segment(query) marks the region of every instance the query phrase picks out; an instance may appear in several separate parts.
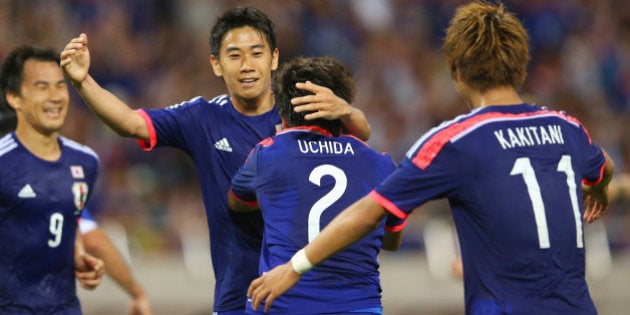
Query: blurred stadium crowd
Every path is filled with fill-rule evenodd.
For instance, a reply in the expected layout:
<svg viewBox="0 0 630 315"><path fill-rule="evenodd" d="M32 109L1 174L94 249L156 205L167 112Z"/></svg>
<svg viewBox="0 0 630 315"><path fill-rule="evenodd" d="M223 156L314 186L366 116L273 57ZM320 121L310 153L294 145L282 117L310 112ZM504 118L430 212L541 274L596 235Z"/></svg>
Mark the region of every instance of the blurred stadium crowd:
<svg viewBox="0 0 630 315"><path fill-rule="evenodd" d="M209 98L226 92L222 81L215 77L209 64L209 29L217 14L232 6L250 4L261 8L276 23L281 61L300 55L332 55L351 66L359 86L355 104L365 112L372 126L371 147L391 153L397 162L420 135L440 122L469 111L454 90L441 52L443 33L456 6L467 1L457 0L271 0L245 1L207 0L0 0L0 59L16 45L27 43L46 45L61 50L70 39L82 32L88 33L92 58L91 74L105 87L136 107L160 108L200 95ZM505 4L523 20L531 35L532 59L524 91L532 103L568 111L586 125L592 137L612 155L619 172L630 172L630 0L504 0ZM196 236L205 237L205 216L194 171L188 157L173 149L157 149L165 152L150 155L138 148L134 140L121 138L99 121L73 92L72 105L63 134L93 147L100 155L102 166L96 194L91 207L101 222L118 222L126 229L134 254L175 253L182 250L183 240ZM614 202L605 221L612 253L630 250L630 195ZM429 216L449 213L442 202L426 204L427 211L416 211L408 228L406 247L422 247L422 226Z"/></svg>

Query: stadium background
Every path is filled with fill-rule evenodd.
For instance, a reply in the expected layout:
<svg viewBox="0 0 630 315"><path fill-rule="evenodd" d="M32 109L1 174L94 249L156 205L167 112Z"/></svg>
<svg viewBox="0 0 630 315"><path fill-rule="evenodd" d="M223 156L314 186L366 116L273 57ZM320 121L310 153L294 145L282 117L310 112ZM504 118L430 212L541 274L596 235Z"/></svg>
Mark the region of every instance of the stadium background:
<svg viewBox="0 0 630 315"><path fill-rule="evenodd" d="M217 14L240 3L259 6L276 23L281 61L300 55L332 55L353 67L359 91L354 104L365 112L374 130L369 142L376 150L390 152L398 162L413 142L433 125L467 111L465 106L453 89L441 52L443 33L456 6L467 1L455 0L270 0L248 1L206 0L65 0L0 0L0 59L17 44L32 43L51 46L60 51L70 39L85 31L89 36L92 59L91 73L102 85L135 107L160 108L199 95L209 98L226 92L223 83L212 74L209 64L208 32ZM72 90L71 110L63 134L93 147L100 155L102 167L92 209L102 225L122 249L150 297L155 314L210 314L213 278L211 274L205 216L191 160L175 149L159 149L160 153L148 154L139 149L133 139L121 139L94 117ZM593 139L604 147L615 160L618 172L630 172L630 1L620 0L517 0L503 2L523 20L530 34L532 54L528 78L523 90L527 101L570 112L586 125ZM450 263L455 254L447 204L437 201L412 214L402 251L381 255L385 314L463 314L462 284L450 276ZM601 314L628 314L630 305L630 201L628 197L615 201L600 224L587 226L588 270L591 289ZM127 298L109 279L95 292L79 291L86 314L124 314Z"/></svg>

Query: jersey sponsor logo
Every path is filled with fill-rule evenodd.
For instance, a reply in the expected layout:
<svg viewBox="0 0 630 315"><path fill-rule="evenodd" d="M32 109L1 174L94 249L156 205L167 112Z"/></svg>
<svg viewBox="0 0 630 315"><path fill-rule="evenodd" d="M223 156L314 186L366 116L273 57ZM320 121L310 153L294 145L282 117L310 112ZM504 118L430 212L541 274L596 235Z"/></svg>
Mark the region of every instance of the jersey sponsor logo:
<svg viewBox="0 0 630 315"><path fill-rule="evenodd" d="M36 197L36 193L35 192L32 188L30 184L27 183L19 192L18 195L19 198L34 198Z"/></svg>
<svg viewBox="0 0 630 315"><path fill-rule="evenodd" d="M81 179L85 178L85 177L82 165L73 165L71 166L70 167L71 173L73 178L77 179Z"/></svg>
<svg viewBox="0 0 630 315"><path fill-rule="evenodd" d="M82 210L85 205L89 189L87 183L83 182L75 182L72 186L71 190L74 196L74 203L78 211Z"/></svg>
<svg viewBox="0 0 630 315"><path fill-rule="evenodd" d="M230 152L234 151L233 150L228 141L226 138L222 138L221 140L217 141L214 145L215 148L219 150Z"/></svg>

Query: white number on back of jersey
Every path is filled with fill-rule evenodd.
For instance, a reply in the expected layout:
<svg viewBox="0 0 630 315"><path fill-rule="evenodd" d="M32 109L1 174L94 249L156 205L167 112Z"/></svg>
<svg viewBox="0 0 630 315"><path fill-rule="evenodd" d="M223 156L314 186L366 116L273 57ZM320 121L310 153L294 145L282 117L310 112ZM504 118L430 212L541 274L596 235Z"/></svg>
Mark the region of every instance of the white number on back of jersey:
<svg viewBox="0 0 630 315"><path fill-rule="evenodd" d="M48 247L54 248L58 246L61 242L64 218L62 214L56 212L51 215L50 220L49 231L53 234L53 239L48 239Z"/></svg>
<svg viewBox="0 0 630 315"><path fill-rule="evenodd" d="M335 184L330 192L329 192L317 201L310 210L308 220L308 231L309 243L320 233L320 221L322 213L342 196L347 187L347 178L343 170L335 166L329 164L325 164L317 167L312 170L309 176L309 181L320 187L321 178L327 175L331 176L335 179Z"/></svg>
<svg viewBox="0 0 630 315"><path fill-rule="evenodd" d="M530 159L526 157L521 157L516 160L512 169L510 175L522 175L532 204L538 235L540 249L550 248L550 243L544 203L542 197L541 191L536 176L535 171L531 165ZM571 160L571 156L567 155L563 155L558 164L557 171L565 173L567 178L566 182L568 187L569 194L571 201L576 227L576 239L578 248L583 248L582 231L582 225L579 206L576 189L575 176L572 166Z"/></svg>

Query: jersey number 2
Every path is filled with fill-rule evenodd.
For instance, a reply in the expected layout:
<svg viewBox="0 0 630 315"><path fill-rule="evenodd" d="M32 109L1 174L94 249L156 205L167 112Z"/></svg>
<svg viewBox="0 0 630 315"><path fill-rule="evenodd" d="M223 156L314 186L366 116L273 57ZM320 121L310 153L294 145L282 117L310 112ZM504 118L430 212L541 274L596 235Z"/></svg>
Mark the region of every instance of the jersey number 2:
<svg viewBox="0 0 630 315"><path fill-rule="evenodd" d="M510 175L522 175L532 204L538 235L540 249L550 248L550 242L544 204L539 184L529 158L525 157L521 157L516 160L512 169ZM562 172L566 174L566 182L572 206L576 228L576 239L578 248L583 248L582 229L582 224L579 206L576 189L575 176L572 166L571 160L571 156L567 155L563 155L560 160L557 167L557 172Z"/></svg>
<svg viewBox="0 0 630 315"><path fill-rule="evenodd" d="M308 237L310 243L320 232L320 220L322 213L342 196L347 187L347 178L343 170L335 166L329 164L325 164L314 168L309 175L309 181L318 186L321 186L321 179L327 175L334 177L335 183L331 191L330 191L316 202L310 209L308 219Z"/></svg>

